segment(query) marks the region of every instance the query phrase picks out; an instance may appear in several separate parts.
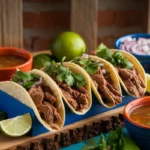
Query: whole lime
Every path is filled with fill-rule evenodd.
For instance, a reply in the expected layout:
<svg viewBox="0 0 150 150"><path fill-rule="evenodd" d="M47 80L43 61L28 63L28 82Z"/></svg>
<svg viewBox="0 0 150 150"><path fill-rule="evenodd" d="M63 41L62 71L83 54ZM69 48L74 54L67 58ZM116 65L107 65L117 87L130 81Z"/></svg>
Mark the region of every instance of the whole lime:
<svg viewBox="0 0 150 150"><path fill-rule="evenodd" d="M34 55L33 62L33 69L39 69L43 68L43 67L48 65L51 64L52 60L54 60L52 56L48 54L39 54L35 56Z"/></svg>
<svg viewBox="0 0 150 150"><path fill-rule="evenodd" d="M66 60L68 61L74 59L76 57L80 56L85 52L86 48L85 42L84 41L80 35L74 32L69 31L67 32L63 32L61 33L52 41L51 46L51 51L54 56L60 61L61 61L64 56L66 56Z"/></svg>

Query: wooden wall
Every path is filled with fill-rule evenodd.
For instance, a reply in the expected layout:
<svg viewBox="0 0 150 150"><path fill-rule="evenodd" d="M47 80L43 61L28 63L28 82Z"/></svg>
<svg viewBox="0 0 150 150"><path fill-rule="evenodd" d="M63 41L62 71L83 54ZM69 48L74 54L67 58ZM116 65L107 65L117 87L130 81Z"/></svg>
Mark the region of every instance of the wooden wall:
<svg viewBox="0 0 150 150"><path fill-rule="evenodd" d="M138 32L145 32L150 31L149 11L148 10L149 4L149 0L127 0L125 1L117 0L66 0L5 0L0 0L0 46L12 46L23 47L31 51L36 51L44 49L49 49L51 40L54 37L59 33L63 31L73 30L81 34L85 40L87 44L88 50L95 48L97 44L101 42L105 43L109 47L113 47L116 39L121 36L126 34Z"/></svg>

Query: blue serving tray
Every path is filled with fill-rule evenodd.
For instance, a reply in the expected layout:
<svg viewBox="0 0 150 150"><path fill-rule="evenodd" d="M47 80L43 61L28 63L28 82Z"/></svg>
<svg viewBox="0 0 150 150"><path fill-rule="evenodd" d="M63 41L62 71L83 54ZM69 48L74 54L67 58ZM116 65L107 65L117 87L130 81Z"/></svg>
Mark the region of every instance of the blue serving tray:
<svg viewBox="0 0 150 150"><path fill-rule="evenodd" d="M9 118L15 117L19 115L22 115L26 113L30 113L32 117L32 129L30 133L31 136L34 136L48 132L48 131L38 120L35 115L33 110L27 106L23 104L11 96L7 94L2 91L0 91L0 111L4 111L7 112ZM125 105L134 99L136 99L132 97L127 95L124 95L122 102L122 103L113 108L110 109L106 108L99 104L99 103L96 98L94 94L92 92L92 100L93 100L91 109L84 115L77 115L71 112L67 105L65 105L66 114L65 125L65 126L82 120L99 114L112 110Z"/></svg>

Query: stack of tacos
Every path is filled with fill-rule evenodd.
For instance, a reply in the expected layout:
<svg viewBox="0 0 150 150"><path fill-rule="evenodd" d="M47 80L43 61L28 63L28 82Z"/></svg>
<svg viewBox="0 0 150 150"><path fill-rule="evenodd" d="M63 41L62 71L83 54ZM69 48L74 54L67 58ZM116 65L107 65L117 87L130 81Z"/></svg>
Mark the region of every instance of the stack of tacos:
<svg viewBox="0 0 150 150"><path fill-rule="evenodd" d="M104 59L108 61L114 66L117 73L119 77L120 81L126 92L134 97L143 97L146 91L146 79L145 72L143 68L139 62L134 56L127 52L120 50L119 51L114 49L108 49L105 45L101 44L96 51L93 51L89 54L94 55L95 55Z"/></svg>
<svg viewBox="0 0 150 150"><path fill-rule="evenodd" d="M91 92L90 81L87 74L86 74L85 70L84 70L77 65L74 65L70 62L63 62L59 63L52 63L51 65L44 67L46 68L41 69L50 76L56 83L59 87L60 88L60 92L62 95L64 100L71 110L75 113L81 115L85 114L90 108L92 104Z"/></svg>
<svg viewBox="0 0 150 150"><path fill-rule="evenodd" d="M36 116L43 126L49 130L49 131L58 130L63 127L65 119L65 112L64 105L62 99L62 97L59 91L59 89L55 82L48 76L43 72L35 69L30 72L26 72L18 71L12 77L11 81L8 81L0 82L0 90L1 90L16 98L16 99L33 109L34 112Z"/></svg>
<svg viewBox="0 0 150 150"><path fill-rule="evenodd" d="M92 89L98 100L102 105L109 108L113 107L122 102L122 97L121 90L119 82L119 79L113 67L110 63L103 59L96 57L97 56L83 55L85 56L75 58L72 62L79 65L80 66L89 74L89 78L91 79L91 83Z"/></svg>

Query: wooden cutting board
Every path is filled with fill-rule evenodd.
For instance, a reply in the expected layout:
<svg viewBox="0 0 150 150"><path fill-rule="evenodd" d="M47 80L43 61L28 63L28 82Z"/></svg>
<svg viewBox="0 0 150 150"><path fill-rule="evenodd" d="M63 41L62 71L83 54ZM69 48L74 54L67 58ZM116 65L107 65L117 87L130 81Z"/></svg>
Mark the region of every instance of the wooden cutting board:
<svg viewBox="0 0 150 150"><path fill-rule="evenodd" d="M44 134L38 135L40 136L32 137L24 136L17 138L8 137L2 134L0 134L0 150L9 149L11 150L16 149L17 146L19 145L23 145L27 143L28 143L28 144L33 142L42 140L44 138L48 138L48 139L52 138L55 134L63 133L71 129L72 129L86 125L88 125L94 122L101 120L101 119L104 120L109 117L118 115L118 114L123 112L123 108L125 107L121 107L116 109L97 115L87 119L68 125L63 127L60 131L52 132L48 132Z"/></svg>

